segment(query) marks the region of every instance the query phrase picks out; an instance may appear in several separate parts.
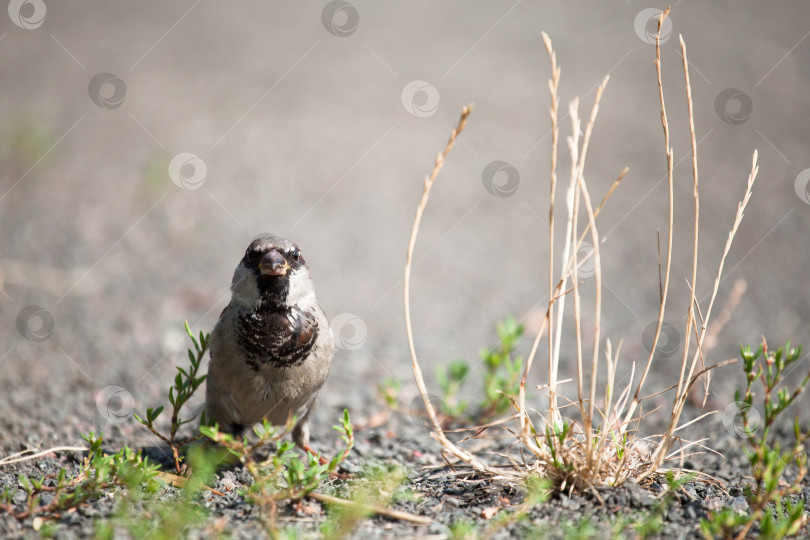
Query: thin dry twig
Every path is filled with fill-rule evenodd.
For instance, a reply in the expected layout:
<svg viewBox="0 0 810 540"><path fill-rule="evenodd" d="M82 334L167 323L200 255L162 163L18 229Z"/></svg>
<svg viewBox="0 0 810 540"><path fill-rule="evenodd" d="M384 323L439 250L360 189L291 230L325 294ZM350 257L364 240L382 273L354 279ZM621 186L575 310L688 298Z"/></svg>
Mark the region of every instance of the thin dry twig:
<svg viewBox="0 0 810 540"><path fill-rule="evenodd" d="M752 157L752 163L744 196L741 202L739 202L734 222L728 236L720 261L708 307L692 362L693 368L697 357L701 352L702 344L706 337L710 316L718 291L726 258L731 248L732 243L743 217L745 209L752 193L752 188L757 176L758 170L757 159L759 153L755 150ZM670 437L676 427L686 402L689 390L696 379L692 376L690 385L676 393L676 400L673 406L673 413L667 433ZM660 459L662 454L668 451L671 441L666 437L661 442L657 459Z"/></svg>
<svg viewBox="0 0 810 540"><path fill-rule="evenodd" d="M729 322L733 313L740 302L747 289L747 283L744 279L740 278L735 281L730 294L722 310L716 319L707 327L707 331L703 348L704 354L715 347L717 343L717 336Z"/></svg>
<svg viewBox="0 0 810 540"><path fill-rule="evenodd" d="M655 62L661 110L661 118L664 135L665 150L667 162L668 195L669 205L667 256L663 283L661 287L658 318L647 360L632 401L625 416L625 422L629 421L633 416L640 401L639 397L651 367L662 328L668 294L671 270L674 223L674 205L673 150L670 145L670 135L663 90L661 67L660 42L660 35L663 22L670 12L669 7L659 15L656 39L656 58Z"/></svg>
<svg viewBox="0 0 810 540"><path fill-rule="evenodd" d="M596 95L590 118L585 130L578 168L578 183L587 214L593 246L594 267L595 297L593 332L591 385L588 416L584 419L586 433L590 434L592 425L598 367L601 309L601 265L599 236L595 222L595 217L587 186L584 179L584 164L591 135L598 112L602 94L609 80L607 75L597 89ZM587 441L588 465L593 463L592 451L593 447L593 438L589 435Z"/></svg>
<svg viewBox="0 0 810 540"><path fill-rule="evenodd" d="M0 466L29 461L45 456L52 453L61 452L85 452L89 451L89 447L73 446L58 446L39 451L28 449L8 456L0 460Z"/></svg>
<svg viewBox="0 0 810 540"><path fill-rule="evenodd" d="M433 169L430 175L425 178L422 196L418 205L412 228L407 251L404 278L404 304L406 324L406 329L412 362L412 368L418 389L433 427L433 436L440 442L447 452L478 469L484 471L489 470L487 466L473 455L459 448L445 436L435 410L429 398L421 368L417 358L413 336L410 309L410 279L413 254L423 213L428 201L431 189L457 137L463 131L472 106L465 106L462 111L458 125L452 131L445 149L437 155Z"/></svg>
<svg viewBox="0 0 810 540"><path fill-rule="evenodd" d="M666 453L669 449L670 439L675 429L683 407L681 403L684 375L688 357L691 338L691 329L695 316L695 291L697 275L699 232L699 183L697 159L697 149L693 113L693 105L685 44L681 35L680 38L685 81L691 143L693 179L694 223L694 236L692 264L692 276L690 288L690 300L687 315L686 326L679 378L670 425L656 452L654 459L658 464L662 463ZM689 377L694 372L697 355L690 366ZM700 352L701 342L697 343L697 351ZM685 395L683 403L685 405Z"/></svg>
<svg viewBox="0 0 810 540"><path fill-rule="evenodd" d="M394 519L411 522L420 525L431 525L435 520L425 516L420 516L397 510L387 508L383 506L374 504L370 505L362 505L355 501L344 499L317 492L311 492L306 496L320 502L337 506L350 507L361 507L375 514Z"/></svg>
<svg viewBox="0 0 810 540"><path fill-rule="evenodd" d="M554 224L556 185L557 181L556 168L559 131L557 122L558 118L559 103L558 90L561 71L556 62L556 55L549 37L544 31L542 37L550 59L552 76L548 84L551 103L549 111L552 129L552 141L550 183L549 224L549 273L548 277L549 293L549 299L554 298ZM548 311L549 395L549 419L556 424L558 417L556 409L556 384L559 354L559 345L562 317L563 301L558 315L556 336L552 335L553 324L554 302L550 302ZM525 406L525 400L521 399L520 404ZM521 427L525 430L526 426L524 421Z"/></svg>

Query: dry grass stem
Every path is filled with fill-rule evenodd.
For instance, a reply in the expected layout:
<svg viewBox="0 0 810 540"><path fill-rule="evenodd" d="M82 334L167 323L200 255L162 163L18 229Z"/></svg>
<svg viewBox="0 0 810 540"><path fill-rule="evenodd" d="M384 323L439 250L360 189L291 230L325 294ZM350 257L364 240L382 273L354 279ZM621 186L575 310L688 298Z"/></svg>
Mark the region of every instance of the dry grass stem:
<svg viewBox="0 0 810 540"><path fill-rule="evenodd" d="M71 446L58 446L39 451L32 450L30 449L12 454L0 460L0 466L8 465L18 463L34 460L52 453L61 452L85 452L89 451L89 447Z"/></svg>
<svg viewBox="0 0 810 540"><path fill-rule="evenodd" d="M437 155L431 174L425 178L422 196L418 205L412 228L407 251L404 278L404 304L407 335L412 362L412 368L417 386L424 403L428 415L433 427L433 435L442 445L447 452L478 469L486 471L488 467L473 455L459 448L445 436L435 410L429 398L421 368L416 355L410 312L410 279L413 254L420 224L423 213L428 201L431 189L458 135L463 131L472 106L466 106L462 110L458 125L452 131L445 149Z"/></svg>
<svg viewBox="0 0 810 540"><path fill-rule="evenodd" d="M550 300L555 297L554 276L554 223L556 188L557 181L556 168L559 132L558 121L559 100L558 93L560 74L560 70L556 62L556 55L549 37L544 31L542 37L550 60L552 76L548 83L551 102L549 112L551 124L552 140L550 181L549 216L549 254L548 258L549 266L548 282L549 286L548 329L548 343L549 393L549 418L556 424L560 417L556 410L556 386L559 352L559 346L562 317L562 307L558 313L557 327L554 326L554 302ZM521 407L525 407L525 401L521 401ZM556 335L551 335L556 327ZM521 427L525 431L525 423Z"/></svg>
<svg viewBox="0 0 810 540"><path fill-rule="evenodd" d="M361 507L370 512L379 515L393 519L415 523L421 525L430 525L435 521L428 517L415 515L402 511L387 508L380 505L374 505L364 506L354 501L340 498L316 492L311 492L306 496L320 502L336 506L351 507Z"/></svg>
<svg viewBox="0 0 810 540"><path fill-rule="evenodd" d="M662 328L668 294L671 271L674 224L674 177L673 172L674 168L673 151L670 145L670 134L663 89L660 49L660 34L664 19L668 16L670 9L668 8L659 15L656 39L656 58L655 62L661 112L661 118L664 136L665 150L667 165L668 193L669 208L667 254L663 283L661 287L658 317L647 360L639 381L633 400L626 413L625 422L629 421L633 416L640 401L639 397L650 370Z"/></svg>
<svg viewBox="0 0 810 540"><path fill-rule="evenodd" d="M685 370L689 353L693 322L695 318L695 291L697 275L699 232L699 191L696 141L693 114L693 106L685 45L681 35L680 39L685 80L691 142L693 179L694 221L692 271L692 278L690 284L690 299L688 309L678 385L670 423L666 433L654 455L655 462L659 465L663 462L664 454L669 451L670 439L675 429L683 407L681 400ZM695 360L690 364L689 377L694 372ZM701 344L697 343L697 350L700 351Z"/></svg>

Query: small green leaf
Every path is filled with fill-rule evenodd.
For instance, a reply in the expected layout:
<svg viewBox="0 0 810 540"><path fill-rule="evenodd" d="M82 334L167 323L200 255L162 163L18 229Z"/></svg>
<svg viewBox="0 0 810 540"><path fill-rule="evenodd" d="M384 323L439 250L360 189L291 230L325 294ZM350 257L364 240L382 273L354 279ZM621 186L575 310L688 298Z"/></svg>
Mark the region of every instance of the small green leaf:
<svg viewBox="0 0 810 540"><path fill-rule="evenodd" d="M32 491L31 484L27 476L23 474L20 474L18 478L20 486L26 491L30 493Z"/></svg>

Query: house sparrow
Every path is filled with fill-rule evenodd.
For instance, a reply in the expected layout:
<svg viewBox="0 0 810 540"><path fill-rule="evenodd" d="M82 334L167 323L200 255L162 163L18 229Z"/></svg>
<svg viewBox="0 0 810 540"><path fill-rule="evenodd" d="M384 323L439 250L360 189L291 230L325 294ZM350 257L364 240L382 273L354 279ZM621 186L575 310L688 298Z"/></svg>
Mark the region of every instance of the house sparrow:
<svg viewBox="0 0 810 540"><path fill-rule="evenodd" d="M223 431L238 434L264 419L275 425L285 425L292 415L298 418L292 433L293 442L306 451L310 451L308 420L319 392L327 377L332 363L333 337L327 317L315 298L314 286L309 271L298 247L290 241L274 235L264 235L252 241L235 270L231 287L232 297L211 334L206 396L206 417L218 423Z"/></svg>

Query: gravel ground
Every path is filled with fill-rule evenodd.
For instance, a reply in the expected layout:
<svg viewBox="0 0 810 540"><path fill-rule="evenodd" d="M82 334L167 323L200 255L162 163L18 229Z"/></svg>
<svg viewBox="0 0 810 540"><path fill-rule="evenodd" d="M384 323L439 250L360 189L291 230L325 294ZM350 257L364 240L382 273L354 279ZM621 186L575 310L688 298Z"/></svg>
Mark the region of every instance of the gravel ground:
<svg viewBox="0 0 810 540"><path fill-rule="evenodd" d="M430 441L423 427L409 415L394 414L382 426L358 430L356 448L340 470L346 478L329 480L319 491L345 497L364 485L362 470L373 465L382 470L404 467L405 480L395 493L390 508L435 520L428 526L377 516L362 521L350 536L354 538L446 538L459 523L473 523L479 534L493 526L499 513L517 510L526 495L526 487L513 482L492 480L468 471L448 467L438 456L438 445ZM688 482L663 506L658 506L666 491L662 478L642 486L632 482L617 488L604 487L597 490L600 500L592 494L555 494L548 501L533 507L523 519L510 521L491 531L491 538L531 537L536 538L635 538L635 525L650 520L650 515L660 515L663 527L652 538L700 538L700 520L728 506L741 514L750 510L742 491L750 470L740 450L740 442L715 423L709 426L717 455L696 456L683 464L685 468L700 471L715 478L716 482ZM207 537L218 531L234 538L252 538L265 536L259 520L257 508L247 503L237 491L251 483L249 473L241 466L222 469L208 485L222 494L203 491L197 501L209 513L203 524L192 531L191 537ZM122 493L108 489L108 496L62 514L54 522L58 538L80 538L93 536L95 520L111 516ZM308 500L301 504L289 502L279 507L277 525L282 529L293 528L314 538L328 517L326 509L317 501ZM74 475L78 470L77 458L67 456L59 458L49 457L33 463L5 467L0 478L0 485L17 489L16 503L25 502L24 492L16 486L18 473L37 478L55 474L62 466ZM0 521L0 534L9 538L27 538L35 535L32 518L19 522L11 518ZM481 453L505 450L504 441L494 440L476 446ZM170 461L160 448L149 447L144 452L168 466ZM178 489L167 488L158 493L158 499L170 502L178 496ZM805 480L804 487L792 499L806 502L810 496L810 484ZM328 447L331 441L319 437L314 442L320 447ZM797 537L810 535L810 526L805 525ZM777 437L785 441L786 430ZM590 522L582 526L585 516Z"/></svg>
<svg viewBox="0 0 810 540"><path fill-rule="evenodd" d="M416 344L434 394L434 367L457 357L475 364L465 391L475 403L480 392L478 348L494 343L494 323L512 313L535 331L547 288L549 142L547 112L548 63L539 32L550 33L562 68L561 107L578 94L586 118L596 85L607 72L611 77L590 147L586 172L593 198L599 200L625 165L631 170L599 218L603 244L604 293L602 335L624 343L618 379L626 382L631 364L645 360L644 331L657 316L656 230L666 226L666 184L655 76L645 9L666 3L420 2L392 5L367 2L245 2L236 7L207 0L123 3L83 0L70 5L13 0L0 19L0 65L5 66L0 99L0 397L0 453L81 443L81 433L104 431L107 448L154 446L155 440L128 415L163 402L175 366L185 362L184 319L196 329L210 330L227 301L231 272L248 242L262 231L282 234L301 244L341 345L313 427L317 444L328 450L335 439L330 427L344 406L361 426L382 408L375 387L385 376L400 380L405 410L416 396L405 339L401 294L404 253L421 184L464 104L476 103L470 123L447 162L427 208L416 253L412 297ZM807 341L810 289L801 285L810 255L800 244L808 228L810 111L810 5L797 1L776 5L748 0L719 1L675 5L672 32L661 50L676 167L676 249L667 321L682 332L689 291L682 277L691 274L691 183L688 134L677 33L688 41L701 173L701 237L697 295L705 303L755 148L759 149L760 177L729 258L718 302L723 305L735 280L746 279L747 291L710 355L710 363L737 356L740 343ZM408 464L411 489L424 497L401 505L440 523L417 534L440 536L459 515L475 517L495 499L520 500L519 489L499 486L467 490L477 498L435 494L464 485L450 471L420 468L440 465L436 446L407 413L374 430L359 430L355 466L370 458ZM678 500L666 516L671 535L691 535L706 504L733 504L745 471L741 450L716 415L698 424L695 438L706 438L728 458L698 464L729 481L724 492L695 489L697 500ZM580 517L596 505L586 497L557 498L530 515L555 525L560 516ZM61 534L83 536L112 503L106 499L64 518ZM723 411L742 382L736 367L727 367L715 377L709 407ZM375 518L360 526L359 537L413 536L410 526ZM602 512L647 504L636 487L611 493ZM677 361L665 359L650 373L649 391L665 389L678 373ZM52 471L63 456L0 470L0 485L11 486L20 470ZM218 513L238 516L234 533L259 533L243 507L215 504ZM30 537L31 527L2 517L3 533ZM510 164L496 181L484 172L497 160ZM571 376L572 349L563 347L561 376ZM795 407L807 426L809 397ZM656 433L664 419L652 417L645 433ZM567 177L568 156L560 155L560 176ZM323 516L299 518L310 527ZM586 312L583 322L586 332L594 322ZM533 384L545 382L539 368Z"/></svg>

